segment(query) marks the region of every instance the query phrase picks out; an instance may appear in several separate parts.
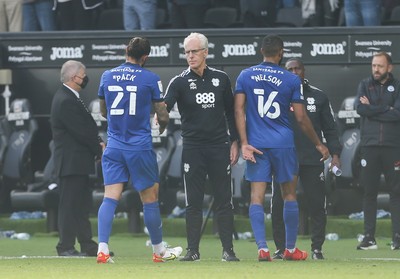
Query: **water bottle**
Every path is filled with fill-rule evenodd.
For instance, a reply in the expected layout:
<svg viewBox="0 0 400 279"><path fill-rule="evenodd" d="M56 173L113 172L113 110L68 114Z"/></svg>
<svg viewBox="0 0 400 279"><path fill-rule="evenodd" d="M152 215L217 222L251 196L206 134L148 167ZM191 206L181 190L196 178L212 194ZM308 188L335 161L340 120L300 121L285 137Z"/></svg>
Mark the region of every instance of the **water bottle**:
<svg viewBox="0 0 400 279"><path fill-rule="evenodd" d="M238 235L238 239L247 240L247 239L251 239L252 237L252 233L247 231L247 232L240 233L242 232L240 232L236 235Z"/></svg>
<svg viewBox="0 0 400 279"><path fill-rule="evenodd" d="M326 241L327 240L337 241L339 239L339 235L336 233L328 233L325 237Z"/></svg>
<svg viewBox="0 0 400 279"><path fill-rule="evenodd" d="M26 233L15 233L9 238L14 239L25 240L29 240L30 238L30 234Z"/></svg>
<svg viewBox="0 0 400 279"><path fill-rule="evenodd" d="M331 164L329 164L329 167L332 173L336 176L341 176L342 172L342 170L336 166L333 166L331 169Z"/></svg>

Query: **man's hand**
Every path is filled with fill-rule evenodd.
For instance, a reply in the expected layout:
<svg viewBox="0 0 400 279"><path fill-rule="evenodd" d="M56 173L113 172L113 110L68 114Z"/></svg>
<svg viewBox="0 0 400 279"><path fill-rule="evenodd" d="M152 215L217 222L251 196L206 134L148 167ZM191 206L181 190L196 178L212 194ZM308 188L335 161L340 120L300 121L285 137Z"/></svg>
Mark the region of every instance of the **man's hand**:
<svg viewBox="0 0 400 279"><path fill-rule="evenodd" d="M361 104L369 105L370 104L369 99L365 96L361 96L359 100L360 100Z"/></svg>
<svg viewBox="0 0 400 279"><path fill-rule="evenodd" d="M230 158L231 164L232 166L236 164L238 160L239 156L239 148L238 143L237 141L233 141L231 144L230 153Z"/></svg>
<svg viewBox="0 0 400 279"><path fill-rule="evenodd" d="M256 163L255 156L254 158L254 153L259 154L263 154L263 152L257 149L250 145L246 144L247 145L242 145L241 149L242 151L242 155L243 159L247 161L247 160L252 162L255 163Z"/></svg>
<svg viewBox="0 0 400 279"><path fill-rule="evenodd" d="M333 166L335 166L339 168L340 170L341 166L341 163L338 155L332 155L332 159L330 163L331 166L330 167L331 170Z"/></svg>
<svg viewBox="0 0 400 279"><path fill-rule="evenodd" d="M106 144L103 142L101 142L99 143L102 149L102 151L103 153L106 147Z"/></svg>
<svg viewBox="0 0 400 279"><path fill-rule="evenodd" d="M321 153L322 157L320 160L320 161L324 161L329 158L330 154L328 149L325 145L321 143L322 144L317 145L316 148L320 153Z"/></svg>

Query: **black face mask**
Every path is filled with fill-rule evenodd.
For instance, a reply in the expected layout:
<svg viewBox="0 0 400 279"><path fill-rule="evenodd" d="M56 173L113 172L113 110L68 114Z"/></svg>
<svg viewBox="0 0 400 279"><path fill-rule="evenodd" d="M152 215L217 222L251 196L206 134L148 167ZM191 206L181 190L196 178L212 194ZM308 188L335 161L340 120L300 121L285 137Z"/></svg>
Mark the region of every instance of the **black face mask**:
<svg viewBox="0 0 400 279"><path fill-rule="evenodd" d="M83 78L82 79L82 83L80 85L81 88L84 89L88 83L89 81L89 79L87 75Z"/></svg>

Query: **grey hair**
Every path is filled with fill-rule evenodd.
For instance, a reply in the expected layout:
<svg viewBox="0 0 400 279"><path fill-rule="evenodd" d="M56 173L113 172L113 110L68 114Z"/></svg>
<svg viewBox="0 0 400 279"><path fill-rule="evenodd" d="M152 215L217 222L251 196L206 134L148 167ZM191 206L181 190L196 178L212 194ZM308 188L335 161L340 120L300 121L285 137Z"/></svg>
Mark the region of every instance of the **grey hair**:
<svg viewBox="0 0 400 279"><path fill-rule="evenodd" d="M86 68L84 64L78 61L72 60L67 60L62 66L60 76L60 81L64 83L69 81L82 69L84 69L85 71Z"/></svg>
<svg viewBox="0 0 400 279"><path fill-rule="evenodd" d="M208 41L207 37L203 34L195 32L193 32L185 38L183 44L184 44L184 48L186 48L187 42L188 40L193 39L195 38L199 40L201 44L201 47L208 49Z"/></svg>

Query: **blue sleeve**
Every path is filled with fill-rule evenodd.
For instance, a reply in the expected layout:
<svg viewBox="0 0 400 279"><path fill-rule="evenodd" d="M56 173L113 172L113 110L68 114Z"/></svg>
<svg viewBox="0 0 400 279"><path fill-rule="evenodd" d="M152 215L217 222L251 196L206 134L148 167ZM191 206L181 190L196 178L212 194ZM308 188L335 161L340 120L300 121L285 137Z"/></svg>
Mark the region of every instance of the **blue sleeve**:
<svg viewBox="0 0 400 279"><path fill-rule="evenodd" d="M292 80L292 89L293 91L291 103L304 103L304 100L302 83L299 77L298 76L294 76L296 77Z"/></svg>
<svg viewBox="0 0 400 279"><path fill-rule="evenodd" d="M153 80L152 80L150 85L152 88L152 100L156 102L159 102L163 100L163 88L162 83L159 77L160 76L154 75Z"/></svg>
<svg viewBox="0 0 400 279"><path fill-rule="evenodd" d="M244 71L242 71L238 77L236 81L235 89L234 94L240 93L244 93L245 92L243 84L244 75Z"/></svg>
<svg viewBox="0 0 400 279"><path fill-rule="evenodd" d="M104 99L105 98L104 91L104 81L106 72L104 72L101 77L100 82L100 83L98 91L98 96L100 99Z"/></svg>

